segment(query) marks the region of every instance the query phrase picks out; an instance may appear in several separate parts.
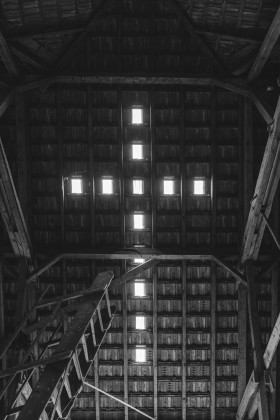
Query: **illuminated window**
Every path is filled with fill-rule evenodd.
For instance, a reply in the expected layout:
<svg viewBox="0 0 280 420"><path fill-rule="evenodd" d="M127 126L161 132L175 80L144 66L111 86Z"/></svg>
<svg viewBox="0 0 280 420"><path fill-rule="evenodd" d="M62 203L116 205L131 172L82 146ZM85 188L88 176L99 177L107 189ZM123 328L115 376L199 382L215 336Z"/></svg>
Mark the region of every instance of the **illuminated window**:
<svg viewBox="0 0 280 420"><path fill-rule="evenodd" d="M164 195L173 195L175 192L175 184L174 180L168 179L164 179L163 191Z"/></svg>
<svg viewBox="0 0 280 420"><path fill-rule="evenodd" d="M141 363L146 362L146 349L144 348L138 347L140 348L136 348L136 362L137 362Z"/></svg>
<svg viewBox="0 0 280 420"><path fill-rule="evenodd" d="M136 264L140 264L144 263L145 260L142 258L135 258L133 262Z"/></svg>
<svg viewBox="0 0 280 420"><path fill-rule="evenodd" d="M146 296L145 291L145 283L140 281L136 281L134 287L134 295L138 297L142 297Z"/></svg>
<svg viewBox="0 0 280 420"><path fill-rule="evenodd" d="M205 180L194 180L194 194L197 195L201 195L205 194Z"/></svg>
<svg viewBox="0 0 280 420"><path fill-rule="evenodd" d="M113 194L113 180L111 179L104 179L106 178L102 179L102 193L105 194Z"/></svg>
<svg viewBox="0 0 280 420"><path fill-rule="evenodd" d="M144 215L142 214L134 214L133 217L133 221L134 223L133 222L134 229L144 229Z"/></svg>
<svg viewBox="0 0 280 420"><path fill-rule="evenodd" d="M143 145L141 144L133 144L132 147L132 158L135 160L139 160L143 159Z"/></svg>
<svg viewBox="0 0 280 420"><path fill-rule="evenodd" d="M141 330L145 329L145 317L143 316L136 316L136 329L140 329Z"/></svg>
<svg viewBox="0 0 280 420"><path fill-rule="evenodd" d="M72 178L71 181L71 193L76 194L82 194L82 179L80 178Z"/></svg>
<svg viewBox="0 0 280 420"><path fill-rule="evenodd" d="M133 108L132 111L132 124L143 124L143 109L141 108Z"/></svg>
<svg viewBox="0 0 280 420"><path fill-rule="evenodd" d="M143 180L136 179L138 180L133 180L133 194L137 194L140 195L144 193L144 184Z"/></svg>

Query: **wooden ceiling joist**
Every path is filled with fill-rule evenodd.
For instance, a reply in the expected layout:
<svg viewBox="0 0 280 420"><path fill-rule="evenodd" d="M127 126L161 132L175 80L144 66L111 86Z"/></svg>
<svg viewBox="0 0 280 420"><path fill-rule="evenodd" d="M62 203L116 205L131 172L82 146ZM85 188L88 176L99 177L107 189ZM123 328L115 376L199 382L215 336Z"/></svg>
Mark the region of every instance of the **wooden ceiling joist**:
<svg viewBox="0 0 280 420"><path fill-rule="evenodd" d="M200 36L193 25L190 19L184 12L175 0L166 0L166 2L173 11L183 23L184 27L191 37L195 42L200 49L212 63L219 72L220 73L225 73L225 70L215 55L204 41Z"/></svg>
<svg viewBox="0 0 280 420"><path fill-rule="evenodd" d="M19 77L19 72L13 57L4 37L1 31L0 32L0 56L9 74L15 77Z"/></svg>
<svg viewBox="0 0 280 420"><path fill-rule="evenodd" d="M280 32L280 6L277 12L268 31L262 44L249 72L248 79L250 82L256 79L260 74L270 55L274 46L279 38Z"/></svg>
<svg viewBox="0 0 280 420"><path fill-rule="evenodd" d="M248 259L252 259L256 260L258 256L266 224L263 214L263 212L268 219L280 177L280 147L279 143L280 129L280 98L279 98L275 112L273 122L270 128L270 132L264 155L254 193L251 201L251 205L243 239L243 242L241 256L241 263L244 264Z"/></svg>

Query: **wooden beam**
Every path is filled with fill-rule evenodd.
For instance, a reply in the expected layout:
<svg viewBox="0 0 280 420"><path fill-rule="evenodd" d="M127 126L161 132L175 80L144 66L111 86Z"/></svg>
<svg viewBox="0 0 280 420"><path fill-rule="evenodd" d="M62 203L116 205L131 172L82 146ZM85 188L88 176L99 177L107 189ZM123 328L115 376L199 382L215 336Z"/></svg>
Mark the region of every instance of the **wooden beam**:
<svg viewBox="0 0 280 420"><path fill-rule="evenodd" d="M19 76L19 72L13 57L4 37L1 31L0 32L0 56L9 74L13 76L13 77L17 77Z"/></svg>
<svg viewBox="0 0 280 420"><path fill-rule="evenodd" d="M157 353L158 349L158 341L157 324L158 320L157 315L158 306L157 295L157 284L158 276L157 269L156 265L153 269L153 390L154 412L154 416L157 420L158 416L158 379L157 381L158 375L158 357Z"/></svg>
<svg viewBox="0 0 280 420"><path fill-rule="evenodd" d="M68 49L58 61L55 67L59 70L65 67L69 62L77 50L81 45L85 38L87 34L91 32L99 22L107 8L114 0L104 0L98 8L94 13L91 19L80 34L77 36Z"/></svg>
<svg viewBox="0 0 280 420"><path fill-rule="evenodd" d="M227 271L239 282L244 286L247 287L247 283L244 278L243 274L237 270L237 269L227 262L215 256L213 256L213 261L214 261L219 265L225 269Z"/></svg>
<svg viewBox="0 0 280 420"><path fill-rule="evenodd" d="M211 420L216 420L216 321L217 299L217 285L216 264L212 261L211 270L211 333L210 356L210 415Z"/></svg>
<svg viewBox="0 0 280 420"><path fill-rule="evenodd" d="M278 184L280 176L280 147L279 143L280 129L280 96L276 107L273 123L270 127L270 131L265 151L254 193L252 198L251 205L243 239L241 258L241 262L243 265L247 259L257 259L263 236L266 224L261 212L263 212L268 219L270 213L274 197Z"/></svg>
<svg viewBox="0 0 280 420"><path fill-rule="evenodd" d="M1 180L0 185L0 210L5 227L9 236L10 241L14 251L17 256L21 256L31 261L33 253L31 242L26 224L15 187L10 169L4 149L1 139L0 142L0 176Z"/></svg>
<svg viewBox="0 0 280 420"><path fill-rule="evenodd" d="M221 64L208 46L200 36L197 32L189 17L177 2L176 0L166 0L165 2L170 8L178 17L183 23L184 27L191 37L195 42L201 51L210 61L214 66L216 70L220 73L225 73L225 70Z"/></svg>
<svg viewBox="0 0 280 420"><path fill-rule="evenodd" d="M133 279L138 275L151 268L159 264L160 261L156 259L151 259L126 272L118 278L114 279L111 284L113 287L117 287L124 284Z"/></svg>
<svg viewBox="0 0 280 420"><path fill-rule="evenodd" d="M280 6L276 13L269 29L260 48L258 53L252 66L248 76L248 80L251 81L255 80L260 74L270 55L272 50L278 39L280 34Z"/></svg>
<svg viewBox="0 0 280 420"><path fill-rule="evenodd" d="M124 401L127 405L128 403L128 394L129 390L128 385L128 324L127 307L128 303L127 292L127 285L125 282L123 285L123 343L124 361L123 359L124 367L124 375L123 373L124 379L123 377L124 383ZM125 420L128 420L128 408L129 407L125 406L124 415ZM121 263L124 269L125 271L126 269L126 263L125 261Z"/></svg>
<svg viewBox="0 0 280 420"><path fill-rule="evenodd" d="M238 289L238 404L240 404L246 387L246 381L247 359L247 291L244 286L240 285Z"/></svg>
<svg viewBox="0 0 280 420"><path fill-rule="evenodd" d="M3 115L8 107L14 99L16 90L11 90L9 91L1 91L0 94L0 117Z"/></svg>
<svg viewBox="0 0 280 420"><path fill-rule="evenodd" d="M182 420L187 420L187 270L186 261L183 261L182 266Z"/></svg>

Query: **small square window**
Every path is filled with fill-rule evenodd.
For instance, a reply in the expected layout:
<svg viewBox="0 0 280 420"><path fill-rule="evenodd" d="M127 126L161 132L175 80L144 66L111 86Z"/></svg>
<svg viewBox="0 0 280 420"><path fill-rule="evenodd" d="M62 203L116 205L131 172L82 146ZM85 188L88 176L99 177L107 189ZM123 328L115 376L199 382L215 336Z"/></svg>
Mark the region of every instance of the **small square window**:
<svg viewBox="0 0 280 420"><path fill-rule="evenodd" d="M136 264L141 264L145 262L146 261L142 258L136 258L132 261Z"/></svg>
<svg viewBox="0 0 280 420"><path fill-rule="evenodd" d="M146 349L144 348L136 348L136 362L141 363L147 362L146 361Z"/></svg>
<svg viewBox="0 0 280 420"><path fill-rule="evenodd" d="M132 111L132 124L143 124L143 109L141 108L133 108Z"/></svg>
<svg viewBox="0 0 280 420"><path fill-rule="evenodd" d="M142 330L145 329L145 317L143 316L136 316L136 329Z"/></svg>
<svg viewBox="0 0 280 420"><path fill-rule="evenodd" d="M102 193L105 194L113 194L113 180L111 179L102 179Z"/></svg>
<svg viewBox="0 0 280 420"><path fill-rule="evenodd" d="M163 191L164 195L174 195L175 191L175 184L174 180L166 179L164 179Z"/></svg>
<svg viewBox="0 0 280 420"><path fill-rule="evenodd" d="M194 180L194 195L204 195L205 193L205 180Z"/></svg>
<svg viewBox="0 0 280 420"><path fill-rule="evenodd" d="M143 159L143 145L141 144L133 144L132 147L132 158L135 160L139 160Z"/></svg>
<svg viewBox="0 0 280 420"><path fill-rule="evenodd" d="M72 178L71 181L71 193L74 194L82 194L82 179L80 178Z"/></svg>
<svg viewBox="0 0 280 420"><path fill-rule="evenodd" d="M133 217L133 221L134 223L133 222L134 229L144 229L144 215L142 214L134 214Z"/></svg>
<svg viewBox="0 0 280 420"><path fill-rule="evenodd" d="M146 296L145 289L145 283L140 281L136 281L134 287L134 296L141 297L142 297Z"/></svg>
<svg viewBox="0 0 280 420"><path fill-rule="evenodd" d="M144 184L143 180L136 179L138 180L133 180L133 194L137 194L140 195L144 193Z"/></svg>

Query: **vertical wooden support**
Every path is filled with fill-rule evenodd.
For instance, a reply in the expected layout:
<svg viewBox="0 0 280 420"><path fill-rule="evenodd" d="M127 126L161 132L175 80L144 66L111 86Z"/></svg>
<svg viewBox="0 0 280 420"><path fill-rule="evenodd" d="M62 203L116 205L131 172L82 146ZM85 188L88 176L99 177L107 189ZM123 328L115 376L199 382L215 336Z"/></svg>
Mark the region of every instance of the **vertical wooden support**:
<svg viewBox="0 0 280 420"><path fill-rule="evenodd" d="M98 354L97 357L94 358L94 377L95 385L98 389L99 387L99 363ZM95 391L95 410L96 420L100 420L100 394L96 389Z"/></svg>
<svg viewBox="0 0 280 420"><path fill-rule="evenodd" d="M127 305L127 285L128 284L124 283L123 288L123 339L124 361L124 402L128 403L128 332ZM125 420L128 420L128 409L129 408L125 407ZM126 271L126 263L124 263L124 271L122 272Z"/></svg>
<svg viewBox="0 0 280 420"><path fill-rule="evenodd" d="M244 101L244 150L243 154L244 158L244 201L243 199L244 207L244 220L246 221L248 217L249 213L250 205L250 200L252 199L253 191L253 157L252 138L253 134L252 129L252 104L250 100L245 98Z"/></svg>
<svg viewBox="0 0 280 420"><path fill-rule="evenodd" d="M155 93L153 87L150 94L150 136L151 158L151 188L152 210L152 248L155 248L157 246L156 229L156 212L157 207L156 184L156 171L155 148L155 123L154 119L155 109Z"/></svg>
<svg viewBox="0 0 280 420"><path fill-rule="evenodd" d="M61 90L58 85L56 92L57 98L57 135L59 155L59 166L61 187L60 192L60 208L61 228L60 232L61 238L61 245L63 249L65 240L65 229L64 206L64 196L65 192L64 183L64 170L63 165L64 167L63 156L63 149L62 126L62 115L61 94Z"/></svg>
<svg viewBox="0 0 280 420"><path fill-rule="evenodd" d="M123 128L123 110L122 91L120 86L118 89L118 131L119 153L119 186L120 208L120 223L121 233L120 231L121 239L121 247L125 247L125 228L126 230L125 221L125 213L124 190L124 151Z"/></svg>
<svg viewBox="0 0 280 420"><path fill-rule="evenodd" d="M279 265L277 264L272 268L271 291L271 328L273 329L277 319L279 312L279 284L278 286L279 278ZM278 189L278 194L275 195L274 203L273 222L273 226L277 237L279 238L279 186ZM270 368L271 378L273 383L278 391L278 378L277 371L278 367L279 349L275 354L271 362ZM279 407L280 404L278 400L277 391L270 395L270 410L271 420L276 420Z"/></svg>
<svg viewBox="0 0 280 420"><path fill-rule="evenodd" d="M92 109L93 108L92 101L92 90L91 86L87 86L87 100L88 110L87 108L88 116L88 130L89 152L89 177L90 199L90 212L91 216L90 233L90 245L94 247L96 242L96 237L95 216L95 189L94 166L94 158L93 141L94 143L93 134L93 125L92 114L93 116Z"/></svg>
<svg viewBox="0 0 280 420"><path fill-rule="evenodd" d="M17 163L18 185L18 196L25 221L28 222L28 184L27 167L28 169L27 160L27 145L26 140L25 119L25 104L24 97L22 93L18 93L16 96L15 107L16 105L16 128L17 150Z"/></svg>
<svg viewBox="0 0 280 420"><path fill-rule="evenodd" d="M261 343L261 338L257 308L257 299L254 268L252 260L246 262L247 287L248 307L249 318L250 324L251 336L254 359L254 376L255 382L259 382L260 401L258 409L259 419L268 420L270 419L268 408L268 404L264 380L264 365L262 348Z"/></svg>
<svg viewBox="0 0 280 420"><path fill-rule="evenodd" d="M244 102L244 98L240 95L238 98L238 204L239 202L238 211L238 243L241 247L243 237L244 229L244 210L242 206L244 195L244 171L245 171L243 159L244 159Z"/></svg>
<svg viewBox="0 0 280 420"><path fill-rule="evenodd" d="M64 258L62 261L62 283L63 281L62 288L63 295L64 297L67 293L67 271L66 262ZM63 331L66 332L67 328L68 320L68 316L66 313L63 317Z"/></svg>
<svg viewBox="0 0 280 420"><path fill-rule="evenodd" d="M211 269L211 344L210 351L211 353L210 362L210 412L211 420L215 420L216 416L216 318L217 296L217 283L216 266L215 262L212 262Z"/></svg>
<svg viewBox="0 0 280 420"><path fill-rule="evenodd" d="M181 196L181 244L184 249L186 246L186 181L185 158L185 133L184 114L185 110L184 101L185 90L182 86L180 89L180 147L181 151L180 164L181 169L180 173L181 175L181 184L180 188Z"/></svg>
<svg viewBox="0 0 280 420"><path fill-rule="evenodd" d="M3 267L1 263L0 264L0 340L2 343L5 335L5 307L4 290L4 286ZM5 354L2 358L0 365L1 369L1 370L5 370L7 367L7 358ZM1 380L1 385L2 385L4 389L6 381L4 378L2 382ZM1 400L0 403L0 416L3 407L1 405ZM6 396L4 401L5 402L6 400Z"/></svg>
<svg viewBox="0 0 280 420"><path fill-rule="evenodd" d="M247 293L246 288L242 285L240 285L238 291L238 404L240 404L243 395L246 387L246 378L247 356Z"/></svg>
<svg viewBox="0 0 280 420"><path fill-rule="evenodd" d="M157 370L157 276L157 267L155 266L152 268L153 272L153 382L154 404L154 418L157 419L158 417L158 393Z"/></svg>
<svg viewBox="0 0 280 420"><path fill-rule="evenodd" d="M187 303L187 274L186 259L182 263L182 420L187 420L187 384L186 380L187 376L186 366L187 362L187 319L186 315Z"/></svg>
<svg viewBox="0 0 280 420"><path fill-rule="evenodd" d="M217 91L213 86L211 89L211 111L210 109L211 115L211 244L213 251L216 247L216 189L216 132L216 99Z"/></svg>
<svg viewBox="0 0 280 420"><path fill-rule="evenodd" d="M118 73L121 73L122 71L122 42L123 22L123 0L119 0L118 3L118 31L117 50L117 65Z"/></svg>

